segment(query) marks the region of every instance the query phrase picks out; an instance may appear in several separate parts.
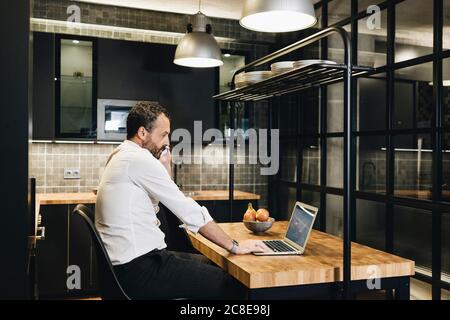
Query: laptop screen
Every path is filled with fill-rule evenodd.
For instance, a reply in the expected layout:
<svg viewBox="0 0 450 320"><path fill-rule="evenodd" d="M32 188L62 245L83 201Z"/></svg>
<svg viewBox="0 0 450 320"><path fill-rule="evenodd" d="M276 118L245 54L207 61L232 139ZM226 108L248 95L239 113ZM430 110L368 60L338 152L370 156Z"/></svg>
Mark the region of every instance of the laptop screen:
<svg viewBox="0 0 450 320"><path fill-rule="evenodd" d="M300 205L296 205L285 237L294 242L303 248L305 246L309 231L312 227L313 223L314 223L315 213L305 208Z"/></svg>

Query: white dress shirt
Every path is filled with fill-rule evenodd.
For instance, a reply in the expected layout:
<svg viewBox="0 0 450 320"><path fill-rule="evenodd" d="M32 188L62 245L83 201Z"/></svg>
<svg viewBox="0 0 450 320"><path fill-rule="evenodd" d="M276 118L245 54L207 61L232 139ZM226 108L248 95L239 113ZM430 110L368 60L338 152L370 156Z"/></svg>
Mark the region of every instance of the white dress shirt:
<svg viewBox="0 0 450 320"><path fill-rule="evenodd" d="M124 264L155 249L163 249L167 247L164 239L165 235L159 228L160 223L157 217L159 200L184 223L183 227L197 233L199 229L212 220L208 210L183 194L172 180L164 166L147 150L141 147L132 141L126 140L117 148L110 155L99 186L96 205L95 224L108 253L113 265L119 265Z"/></svg>

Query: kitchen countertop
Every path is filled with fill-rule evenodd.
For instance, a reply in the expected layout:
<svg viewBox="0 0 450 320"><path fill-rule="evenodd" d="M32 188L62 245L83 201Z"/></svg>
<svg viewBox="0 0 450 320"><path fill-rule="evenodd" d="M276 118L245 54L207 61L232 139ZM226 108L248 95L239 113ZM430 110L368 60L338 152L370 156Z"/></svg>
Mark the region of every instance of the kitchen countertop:
<svg viewBox="0 0 450 320"><path fill-rule="evenodd" d="M45 194L41 193L36 195L36 210L39 214L40 205L50 205L73 204L95 204L96 200L96 195L92 192L90 193L49 193ZM184 192L186 195L197 201L215 201L213 200L223 201L229 199L229 190L205 190L203 191ZM259 200L261 195L235 190L234 193L234 200Z"/></svg>
<svg viewBox="0 0 450 320"><path fill-rule="evenodd" d="M397 190L394 192L395 196L402 197L412 197L422 199L431 199L432 197L432 191L428 190ZM442 192L442 196L446 198L450 197L450 190L443 190Z"/></svg>

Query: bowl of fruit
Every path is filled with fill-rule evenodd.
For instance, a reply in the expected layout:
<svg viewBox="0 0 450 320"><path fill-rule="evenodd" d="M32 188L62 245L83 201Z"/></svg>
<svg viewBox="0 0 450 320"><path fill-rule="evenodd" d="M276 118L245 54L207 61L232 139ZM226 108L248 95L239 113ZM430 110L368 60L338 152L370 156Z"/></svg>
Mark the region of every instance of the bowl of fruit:
<svg viewBox="0 0 450 320"><path fill-rule="evenodd" d="M270 217L269 211L265 208L261 208L257 210L254 209L251 203L249 203L248 208L243 217L243 222L246 228L255 233L263 233L270 229L275 221L274 218Z"/></svg>

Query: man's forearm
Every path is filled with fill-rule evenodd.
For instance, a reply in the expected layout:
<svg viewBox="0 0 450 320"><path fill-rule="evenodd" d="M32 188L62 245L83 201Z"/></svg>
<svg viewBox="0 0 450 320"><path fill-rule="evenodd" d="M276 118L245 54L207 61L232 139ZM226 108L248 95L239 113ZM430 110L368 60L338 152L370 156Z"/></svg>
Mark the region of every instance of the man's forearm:
<svg viewBox="0 0 450 320"><path fill-rule="evenodd" d="M218 224L213 221L211 221L208 223L199 230L200 234L201 234L208 239L218 245L227 250L231 250L232 246L233 246L232 239L220 228Z"/></svg>

